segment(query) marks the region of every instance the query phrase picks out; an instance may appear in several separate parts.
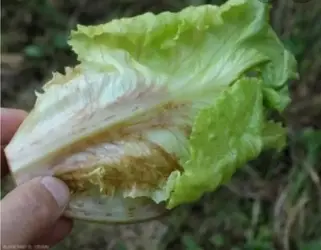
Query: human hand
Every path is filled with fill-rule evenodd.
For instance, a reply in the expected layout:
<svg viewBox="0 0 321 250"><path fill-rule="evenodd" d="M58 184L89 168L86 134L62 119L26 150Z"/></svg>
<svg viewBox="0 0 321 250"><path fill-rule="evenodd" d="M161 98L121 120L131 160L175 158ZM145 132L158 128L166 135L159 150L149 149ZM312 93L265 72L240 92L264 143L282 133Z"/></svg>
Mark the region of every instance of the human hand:
<svg viewBox="0 0 321 250"><path fill-rule="evenodd" d="M52 177L37 177L17 187L4 197L1 201L1 249L30 249L33 245L51 246L57 243L65 237L71 231L72 225L72 220L61 217L64 209L69 201L69 191L67 186L61 181ZM1 178L9 172L3 149L8 144L23 120L26 116L26 112L19 110L1 108Z"/></svg>

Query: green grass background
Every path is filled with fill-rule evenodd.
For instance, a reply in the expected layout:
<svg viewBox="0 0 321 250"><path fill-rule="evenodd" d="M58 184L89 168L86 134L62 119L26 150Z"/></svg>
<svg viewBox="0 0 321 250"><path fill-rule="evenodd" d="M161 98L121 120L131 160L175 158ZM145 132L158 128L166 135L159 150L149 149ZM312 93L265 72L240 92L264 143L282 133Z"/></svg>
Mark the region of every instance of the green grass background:
<svg viewBox="0 0 321 250"><path fill-rule="evenodd" d="M291 83L292 103L284 114L288 125L288 147L281 153L266 152L257 159L238 171L230 182L212 194L207 194L198 202L180 207L168 216L160 220L134 225L110 226L91 224L77 221L71 235L54 248L58 250L69 249L79 250L83 249L148 250L174 249L199 250L203 249L260 250L285 249L321 250L321 166L320 162L321 140L321 2L317 0L308 0L301 4L288 0L272 0L271 23L285 44L295 55L299 63L300 79ZM2 1L1 18L2 25L1 34L1 106L22 108L28 110L33 106L35 98L34 93L55 70L62 70L65 65L75 64L75 57L70 51L67 45L69 31L78 23L85 24L96 24L120 17L131 16L148 11L156 13L166 10L177 11L189 5L198 5L208 3L221 3L225 1L185 0L161 0L157 1L139 0L69 0L32 0L26 1L10 0ZM2 196L12 188L10 177L1 183Z"/></svg>

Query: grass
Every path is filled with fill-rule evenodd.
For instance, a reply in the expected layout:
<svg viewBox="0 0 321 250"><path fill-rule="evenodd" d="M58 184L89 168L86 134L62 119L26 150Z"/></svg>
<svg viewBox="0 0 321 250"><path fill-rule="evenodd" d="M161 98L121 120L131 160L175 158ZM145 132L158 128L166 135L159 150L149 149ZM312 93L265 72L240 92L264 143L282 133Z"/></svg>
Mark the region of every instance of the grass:
<svg viewBox="0 0 321 250"><path fill-rule="evenodd" d="M71 235L54 249L60 250L65 249L113 249L117 250L144 249L148 250L169 249L180 249L193 250L204 249L259 250L284 249L321 250L321 166L320 162L321 142L321 87L320 83L321 75L321 32L319 19L321 12L321 3L317 0L312 0L302 5L289 0L273 1L272 18L272 25L283 41L298 59L301 78L291 84L292 102L285 115L288 125L288 148L279 154L267 152L240 170L227 185L222 187L214 193L205 195L199 202L180 207L162 220L134 225L110 226L91 224L77 221ZM36 0L24 1L13 0L2 3L2 73L1 106L6 106L30 109L34 101L33 91L40 86L53 70L60 70L66 65L75 63L75 58L70 52L66 42L69 30L78 23L93 24L124 16L130 16L148 11L178 10L190 4L219 3L224 1L186 0L152 2L147 0L97 1L70 1L54 0L50 1ZM1 185L5 194L12 187L9 179Z"/></svg>

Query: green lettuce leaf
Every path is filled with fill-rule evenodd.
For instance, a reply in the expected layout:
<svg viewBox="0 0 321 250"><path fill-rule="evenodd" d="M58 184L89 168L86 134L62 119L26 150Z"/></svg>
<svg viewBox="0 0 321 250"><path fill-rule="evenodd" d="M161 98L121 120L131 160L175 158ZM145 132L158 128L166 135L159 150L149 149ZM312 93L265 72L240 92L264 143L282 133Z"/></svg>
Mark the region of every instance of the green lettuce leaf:
<svg viewBox="0 0 321 250"><path fill-rule="evenodd" d="M81 62L96 69L105 70L115 70L123 73L125 68L133 68L143 74L146 79L167 84L175 91L179 90L175 97L203 95L215 87L217 90L230 84L237 79L245 72L251 70L254 66L261 65L260 69L265 84L269 87L277 89L284 85L287 79L295 75L296 63L292 55L286 51L271 28L268 24L268 5L256 0L231 0L221 6L208 5L188 7L178 13L165 12L158 15L147 13L136 17L114 20L106 24L94 26L78 26L78 30L72 32L70 44Z"/></svg>
<svg viewBox="0 0 321 250"><path fill-rule="evenodd" d="M191 157L184 164L184 173L177 178L175 187L170 199L169 206L170 208L182 203L195 200L201 197L204 192L213 190L219 185L227 181L238 168L245 164L248 160L253 159L258 156L263 147L262 133L264 126L264 122L262 96L262 84L260 80L247 78L238 81L230 88L225 91L212 105L200 111L195 121L190 139L190 147Z"/></svg>
<svg viewBox="0 0 321 250"><path fill-rule="evenodd" d="M192 132L185 145L180 146L188 149L188 153L180 155L179 161L184 171L174 171L165 185L161 188L162 192L153 194L152 198L158 202L163 199L168 201L169 208L198 199L204 192L213 191L221 184L227 181L236 170L248 161L258 156L264 148L273 148L280 149L284 144L284 131L278 124L268 121L265 116L266 110L271 109L282 112L289 102L287 81L297 77L295 58L284 47L268 23L269 5L257 0L231 0L220 6L208 5L188 7L177 13L166 12L156 15L148 13L134 17L114 20L106 24L94 26L79 26L71 35L70 44L86 72L103 72L103 74L113 74L113 85L120 90L126 82L132 84L131 89L142 84L166 87L167 94L165 99L160 99L159 106L167 102L186 102L193 103ZM125 114L122 120L131 119L128 114L133 103L129 102ZM256 72L257 77L245 77L252 72ZM144 112L150 111L146 105ZM163 136L163 142L168 137Z"/></svg>

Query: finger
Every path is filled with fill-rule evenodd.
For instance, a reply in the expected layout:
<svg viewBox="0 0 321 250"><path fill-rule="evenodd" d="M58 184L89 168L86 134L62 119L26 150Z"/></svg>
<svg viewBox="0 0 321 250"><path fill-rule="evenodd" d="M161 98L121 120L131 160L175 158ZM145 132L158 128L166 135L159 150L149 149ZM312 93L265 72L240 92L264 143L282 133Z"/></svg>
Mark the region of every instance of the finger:
<svg viewBox="0 0 321 250"><path fill-rule="evenodd" d="M0 120L1 128L1 148L0 152L1 162L1 178L6 175L9 171L8 165L6 159L4 151L4 148L9 142L20 125L25 118L27 114L25 111L21 110L13 109L1 108Z"/></svg>
<svg viewBox="0 0 321 250"><path fill-rule="evenodd" d="M27 114L25 111L16 109L1 108L0 120L1 128L1 145L7 145L21 124L24 119L26 118Z"/></svg>
<svg viewBox="0 0 321 250"><path fill-rule="evenodd" d="M49 229L46 233L39 237L39 239L35 240L35 245L46 245L50 247L55 245L65 238L70 232L71 232L73 223L71 219L63 217L61 217L54 225L53 227Z"/></svg>
<svg viewBox="0 0 321 250"><path fill-rule="evenodd" d="M69 201L69 191L66 185L61 181L52 177L38 177L19 186L2 199L1 204L1 230L2 244L10 245L11 244L28 244L32 242L41 235L42 235L44 231L54 225L63 212L64 209Z"/></svg>

